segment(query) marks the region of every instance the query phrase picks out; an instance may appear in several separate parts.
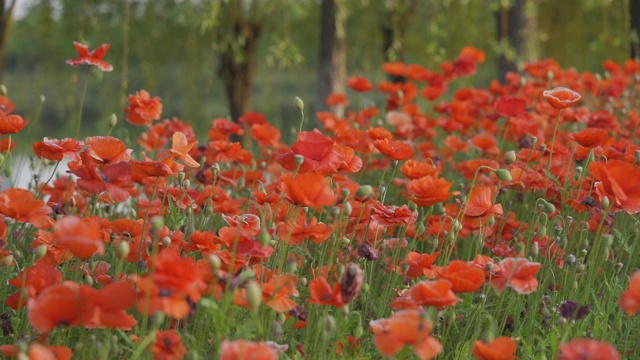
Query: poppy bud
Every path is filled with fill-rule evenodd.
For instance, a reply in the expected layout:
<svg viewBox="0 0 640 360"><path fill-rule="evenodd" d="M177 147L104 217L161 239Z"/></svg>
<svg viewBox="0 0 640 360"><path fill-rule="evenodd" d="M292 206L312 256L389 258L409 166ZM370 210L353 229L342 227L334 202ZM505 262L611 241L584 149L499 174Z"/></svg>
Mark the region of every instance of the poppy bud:
<svg viewBox="0 0 640 360"><path fill-rule="evenodd" d="M538 141L538 138L534 136L531 137L532 148L534 148Z"/></svg>
<svg viewBox="0 0 640 360"><path fill-rule="evenodd" d="M121 241L116 247L116 253L118 257L118 258L123 259L127 257L129 255L130 251L130 246L129 242L125 241Z"/></svg>
<svg viewBox="0 0 640 360"><path fill-rule="evenodd" d="M256 280L252 280L247 284L246 291L247 302L253 311L257 311L262 302L262 290L260 286Z"/></svg>
<svg viewBox="0 0 640 360"><path fill-rule="evenodd" d="M117 118L115 114L111 114L111 116L109 118L109 126L110 128L114 128L117 124Z"/></svg>
<svg viewBox="0 0 640 360"><path fill-rule="evenodd" d="M576 268L576 269L578 273L582 273L586 272L586 265L584 264L579 264Z"/></svg>
<svg viewBox="0 0 640 360"><path fill-rule="evenodd" d="M94 281L93 277L88 274L85 274L83 278L84 283L90 286L92 286L94 283Z"/></svg>
<svg viewBox="0 0 640 360"><path fill-rule="evenodd" d="M182 183L182 187L186 189L188 189L190 186L190 181L189 179L185 179Z"/></svg>
<svg viewBox="0 0 640 360"><path fill-rule="evenodd" d="M299 111L304 111L304 104L303 100L296 96L294 99L293 105L295 109L296 109Z"/></svg>
<svg viewBox="0 0 640 360"><path fill-rule="evenodd" d="M351 240L349 238L345 237L344 236L341 240L343 244L347 245L350 244Z"/></svg>
<svg viewBox="0 0 640 360"><path fill-rule="evenodd" d="M566 263L571 266L575 265L576 261L576 259L575 255L571 254L570 255L569 254L565 260Z"/></svg>
<svg viewBox="0 0 640 360"><path fill-rule="evenodd" d="M13 265L14 256L12 255L8 255L3 257L0 259L0 268L5 267L9 267Z"/></svg>
<svg viewBox="0 0 640 360"><path fill-rule="evenodd" d="M357 190L356 195L357 198L365 198L369 196L373 191L373 188L369 185L363 185Z"/></svg>
<svg viewBox="0 0 640 360"><path fill-rule="evenodd" d="M525 246L526 245L520 242L518 243L517 243L515 247L516 251L516 254L520 254L524 252Z"/></svg>
<svg viewBox="0 0 640 360"><path fill-rule="evenodd" d="M271 240L271 237L268 231L263 229L260 233L258 239L259 242L262 247L265 247L269 245L269 241Z"/></svg>
<svg viewBox="0 0 640 360"><path fill-rule="evenodd" d="M335 318L331 315L327 314L323 319L323 323L324 327L323 328L325 335L333 334L336 330L337 328L337 324Z"/></svg>
<svg viewBox="0 0 640 360"><path fill-rule="evenodd" d="M9 164L7 164L7 167L5 169L5 174L7 177L11 177L13 172L12 166Z"/></svg>
<svg viewBox="0 0 640 360"><path fill-rule="evenodd" d="M539 243L537 242L535 242L531 244L530 255L533 257L535 257L539 255Z"/></svg>
<svg viewBox="0 0 640 360"><path fill-rule="evenodd" d="M35 252L35 259L38 260L42 258L47 254L47 249L48 251L47 245L43 244L36 247Z"/></svg>
<svg viewBox="0 0 640 360"><path fill-rule="evenodd" d="M614 269L618 272L624 267L624 264L620 262L619 262L614 265Z"/></svg>
<svg viewBox="0 0 640 360"><path fill-rule="evenodd" d="M369 284L365 282L362 287L361 291L365 293L369 292L370 288L370 285Z"/></svg>
<svg viewBox="0 0 640 360"><path fill-rule="evenodd" d="M357 325L354 331L353 335L356 339L360 339L363 335L364 333L363 329L361 325Z"/></svg>
<svg viewBox="0 0 640 360"><path fill-rule="evenodd" d="M216 271L220 269L222 264L221 265L221 260L217 255L213 254L212 254L208 256L207 260L209 264L214 271Z"/></svg>
<svg viewBox="0 0 640 360"><path fill-rule="evenodd" d="M496 169L498 170L494 171L495 175L502 181L512 181L513 179L511 173L506 169Z"/></svg>
<svg viewBox="0 0 640 360"><path fill-rule="evenodd" d="M179 184L182 184L185 179L186 175L184 172L180 171L178 174L178 178Z"/></svg>
<svg viewBox="0 0 640 360"><path fill-rule="evenodd" d="M544 204L544 210L547 214L551 214L555 213L556 209L554 205L550 203L545 201Z"/></svg>
<svg viewBox="0 0 640 360"><path fill-rule="evenodd" d="M294 157L294 161L296 165L300 166L304 163L305 159L303 155L299 154L295 154Z"/></svg>
<svg viewBox="0 0 640 360"><path fill-rule="evenodd" d="M509 165L515 162L517 158L514 150L510 150L505 153L504 158L505 164Z"/></svg>
<svg viewBox="0 0 640 360"><path fill-rule="evenodd" d="M215 178L219 172L220 171L220 167L219 166L216 162L214 165L212 165L211 169L210 169L214 177Z"/></svg>
<svg viewBox="0 0 640 360"><path fill-rule="evenodd" d="M239 188L240 189L245 187L246 183L246 181L244 177L242 177L238 179L237 184L237 188Z"/></svg>
<svg viewBox="0 0 640 360"><path fill-rule="evenodd" d="M352 206L350 202L345 202L342 206L342 210L344 214L345 215L350 217L353 211L353 210Z"/></svg>
<svg viewBox="0 0 640 360"><path fill-rule="evenodd" d="M170 246L172 242L171 238L167 237L163 237L161 241L162 241L163 246L166 248Z"/></svg>
<svg viewBox="0 0 640 360"><path fill-rule="evenodd" d="M306 287L308 284L308 279L305 277L300 277L300 284L304 287Z"/></svg>
<svg viewBox="0 0 640 360"><path fill-rule="evenodd" d="M541 144L541 146L539 148L540 151L544 153L547 149L547 145L545 144Z"/></svg>
<svg viewBox="0 0 640 360"><path fill-rule="evenodd" d="M451 229L457 232L459 232L463 227L461 223L456 219L452 220Z"/></svg>
<svg viewBox="0 0 640 360"><path fill-rule="evenodd" d="M151 318L151 324L152 328L157 329L161 326L165 319L165 315L161 312L159 311L155 311L157 312L154 312Z"/></svg>
<svg viewBox="0 0 640 360"><path fill-rule="evenodd" d="M153 230L155 231L159 231L162 227L164 225L164 221L162 216L155 216L151 218L151 225Z"/></svg>
<svg viewBox="0 0 640 360"><path fill-rule="evenodd" d="M613 243L614 239L613 235L609 234L603 234L602 237L603 242L604 240L604 244L607 249L611 248L611 247Z"/></svg>
<svg viewBox="0 0 640 360"><path fill-rule="evenodd" d="M610 201L608 197L603 197L601 201L601 208L604 210L608 210L610 206Z"/></svg>

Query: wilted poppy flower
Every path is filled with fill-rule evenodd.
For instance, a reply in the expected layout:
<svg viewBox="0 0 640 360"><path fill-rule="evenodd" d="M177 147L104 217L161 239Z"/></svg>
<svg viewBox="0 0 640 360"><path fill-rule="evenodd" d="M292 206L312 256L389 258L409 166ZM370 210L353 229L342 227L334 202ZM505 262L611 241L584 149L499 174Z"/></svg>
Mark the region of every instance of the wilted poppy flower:
<svg viewBox="0 0 640 360"><path fill-rule="evenodd" d="M175 330L157 331L153 349L154 359L171 360L181 359L187 354L187 350L179 334Z"/></svg>
<svg viewBox="0 0 640 360"><path fill-rule="evenodd" d="M61 161L65 157L72 160L78 160L79 158L78 152L81 150L84 143L75 139L70 138L58 139L49 139L45 137L42 141L33 143L33 148L35 155L39 158L43 158L54 161Z"/></svg>
<svg viewBox="0 0 640 360"><path fill-rule="evenodd" d="M352 299L358 296L364 282L364 278L363 273L359 266L354 263L350 263L346 268L341 280L341 292L342 298L345 303L350 303Z"/></svg>
<svg viewBox="0 0 640 360"><path fill-rule="evenodd" d="M636 271L632 276L627 289L622 293L619 302L619 306L630 316L636 315L640 308L640 271Z"/></svg>
<svg viewBox="0 0 640 360"><path fill-rule="evenodd" d="M407 183L407 188L409 196L408 199L416 203L417 205L427 207L437 203L446 201L454 194L449 192L449 190L454 182L450 182L443 178L439 178L429 175L421 178L412 180Z"/></svg>
<svg viewBox="0 0 640 360"><path fill-rule="evenodd" d="M492 285L501 291L508 285L520 294L528 294L537 290L538 282L533 276L540 270L542 264L535 262L531 262L525 258L507 258L500 261L497 265L501 272L492 278Z"/></svg>
<svg viewBox="0 0 640 360"><path fill-rule="evenodd" d="M74 46L79 56L79 57L75 59L67 60L67 64L76 67L84 64L98 67L100 70L109 72L113 70L113 66L111 64L107 63L102 60L106 54L111 44L104 44L92 51L90 51L88 46L79 43L74 41Z"/></svg>
<svg viewBox="0 0 640 360"><path fill-rule="evenodd" d="M403 310L393 314L389 319L384 319L374 320L369 323L374 336L374 343L377 349L385 356L393 356L400 352L405 345L411 345L415 353L420 359L431 359L437 356L442 350L442 346L436 339L431 336L432 323L421 310Z"/></svg>
<svg viewBox="0 0 640 360"><path fill-rule="evenodd" d="M508 360L519 359L515 354L517 347L517 345L514 340L508 337L498 337L488 343L485 343L479 340L475 341L472 352L474 357L479 360Z"/></svg>
<svg viewBox="0 0 640 360"><path fill-rule="evenodd" d="M159 120L162 112L162 104L159 97L155 97L151 98L149 93L143 89L134 94L128 96L129 105L123 110L126 114L126 120L135 125L150 125L155 120Z"/></svg>
<svg viewBox="0 0 640 360"><path fill-rule="evenodd" d="M578 339L559 345L560 349L558 360L576 360L580 359L601 360L619 360L620 356L616 349L611 344L593 339Z"/></svg>
<svg viewBox="0 0 640 360"><path fill-rule="evenodd" d="M331 206L335 205L337 201L337 197L332 191L326 178L320 174L316 173L305 173L294 176L284 175L281 179L281 187L287 198L291 203L305 207Z"/></svg>
<svg viewBox="0 0 640 360"><path fill-rule="evenodd" d="M600 128L588 128L578 132L569 134L568 137L572 140L576 142L580 145L587 148L592 148L603 145L607 142L608 138L608 130Z"/></svg>
<svg viewBox="0 0 640 360"><path fill-rule="evenodd" d="M558 312L560 313L563 318L571 320L579 320L584 318L589 312L589 306L585 305L580 306L579 304L575 302L570 300L566 300L561 303L558 308Z"/></svg>
<svg viewBox="0 0 640 360"><path fill-rule="evenodd" d="M372 220L373 219L383 226L404 225L409 225L415 223L418 215L417 210L411 211L406 205L398 206L390 205L386 206L379 202L376 202L370 206Z"/></svg>
<svg viewBox="0 0 640 360"><path fill-rule="evenodd" d="M11 134L16 134L22 130L29 122L28 120L24 120L21 116L13 114L8 115L0 115L0 136Z"/></svg>
<svg viewBox="0 0 640 360"><path fill-rule="evenodd" d="M574 105L580 101L581 95L575 91L565 87L557 87L550 90L546 90L543 92L543 96L553 108L558 109L564 109Z"/></svg>

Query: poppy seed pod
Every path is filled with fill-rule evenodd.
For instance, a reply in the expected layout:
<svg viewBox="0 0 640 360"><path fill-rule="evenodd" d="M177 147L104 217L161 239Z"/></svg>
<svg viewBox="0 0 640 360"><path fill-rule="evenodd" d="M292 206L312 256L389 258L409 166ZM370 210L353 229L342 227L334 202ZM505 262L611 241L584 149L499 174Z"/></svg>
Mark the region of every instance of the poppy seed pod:
<svg viewBox="0 0 640 360"><path fill-rule="evenodd" d="M247 285L246 289L246 293L247 301L252 310L256 311L261 304L263 299L262 296L262 290L259 284L255 280L251 280Z"/></svg>
<svg viewBox="0 0 640 360"><path fill-rule="evenodd" d="M512 181L513 179L511 173L506 169L498 169L493 173L502 181Z"/></svg>

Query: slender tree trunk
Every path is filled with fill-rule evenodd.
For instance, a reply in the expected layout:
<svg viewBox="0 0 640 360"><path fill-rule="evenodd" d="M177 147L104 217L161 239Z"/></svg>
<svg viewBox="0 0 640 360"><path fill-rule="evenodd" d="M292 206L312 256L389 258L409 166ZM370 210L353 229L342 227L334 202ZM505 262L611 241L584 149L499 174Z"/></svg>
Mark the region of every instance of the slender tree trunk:
<svg viewBox="0 0 640 360"><path fill-rule="evenodd" d="M346 27L346 11L343 0L323 0L321 4L320 59L319 64L316 106L316 111L325 111L329 110L325 102L328 95L332 93L345 93L347 76L346 71L346 49L345 45ZM338 116L344 115L344 107L336 107L335 111Z"/></svg>
<svg viewBox="0 0 640 360"><path fill-rule="evenodd" d="M640 59L640 0L629 0L630 24L630 57L633 59Z"/></svg>
<svg viewBox="0 0 640 360"><path fill-rule="evenodd" d="M0 83L2 80L4 69L4 55L13 18L13 11L18 0L14 0L8 2L4 0L0 0Z"/></svg>
<svg viewBox="0 0 640 360"><path fill-rule="evenodd" d="M383 18L380 25L383 41L382 45L383 57L387 62L405 61L404 52L405 40L405 36L412 17L415 13L419 0L395 0L390 2L385 2L385 10L383 13ZM400 76L390 76L390 80L394 82L404 82L406 79Z"/></svg>
<svg viewBox="0 0 640 360"><path fill-rule="evenodd" d="M522 59L525 53L526 43L524 36L524 30L526 26L525 10L526 0L513 0L510 7L501 6L495 13L497 34L499 40L503 47L509 49L502 52L499 57L497 62L498 78L503 82L507 73L517 71L517 60Z"/></svg>
<svg viewBox="0 0 640 360"><path fill-rule="evenodd" d="M262 29L262 25L243 18L239 13L232 20L232 27L233 37L236 41L230 42L224 45L220 51L219 75L220 75L224 84L229 106L230 114L233 120L237 122L241 116L251 109L252 95L256 69L256 54L258 42Z"/></svg>

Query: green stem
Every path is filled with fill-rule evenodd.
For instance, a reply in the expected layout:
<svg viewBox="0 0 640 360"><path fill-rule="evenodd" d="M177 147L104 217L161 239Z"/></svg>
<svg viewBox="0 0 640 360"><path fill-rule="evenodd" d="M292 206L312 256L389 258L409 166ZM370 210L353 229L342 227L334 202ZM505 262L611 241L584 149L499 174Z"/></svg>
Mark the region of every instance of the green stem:
<svg viewBox="0 0 640 360"><path fill-rule="evenodd" d="M86 75L82 93L81 98L78 117L77 124L76 135L77 133L76 138L80 139L80 133L82 117L84 101L85 101L86 92L88 84L89 74L90 69L88 66L87 70L88 68Z"/></svg>

